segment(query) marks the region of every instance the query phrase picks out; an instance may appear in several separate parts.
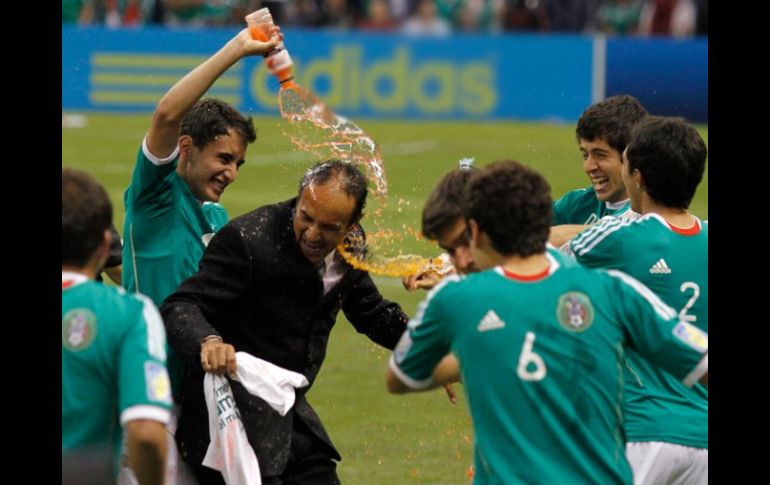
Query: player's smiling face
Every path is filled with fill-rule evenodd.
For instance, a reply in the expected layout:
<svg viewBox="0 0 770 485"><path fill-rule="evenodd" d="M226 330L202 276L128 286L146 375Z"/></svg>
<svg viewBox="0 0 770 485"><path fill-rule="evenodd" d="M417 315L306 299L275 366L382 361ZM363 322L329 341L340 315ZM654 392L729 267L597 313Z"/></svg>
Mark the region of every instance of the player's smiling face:
<svg viewBox="0 0 770 485"><path fill-rule="evenodd" d="M220 135L201 149L192 145L191 138L187 147L185 140L180 140L180 150L187 150L186 155L189 159L182 176L197 199L203 201L218 202L227 186L236 180L239 167L243 164L247 146L242 137L231 129L228 134Z"/></svg>
<svg viewBox="0 0 770 485"><path fill-rule="evenodd" d="M628 198L621 174L622 166L621 153L610 146L607 142L600 138L590 141L580 138L579 143L579 148L583 158L583 169L590 179L598 199L607 202L617 202Z"/></svg>

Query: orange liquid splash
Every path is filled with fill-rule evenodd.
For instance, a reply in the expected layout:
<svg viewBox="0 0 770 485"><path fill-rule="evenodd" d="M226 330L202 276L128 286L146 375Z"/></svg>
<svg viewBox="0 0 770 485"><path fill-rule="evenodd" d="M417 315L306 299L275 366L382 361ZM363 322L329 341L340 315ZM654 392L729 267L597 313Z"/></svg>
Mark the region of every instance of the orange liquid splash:
<svg viewBox="0 0 770 485"><path fill-rule="evenodd" d="M407 234L421 240L419 232L404 225L401 232L383 229L383 214L387 202L388 188L383 161L379 146L356 124L344 117L336 114L312 93L298 85L293 79L293 64L267 56L264 62L281 83L278 98L281 116L287 122L284 126L284 133L298 149L311 153L317 160L338 159L355 165L365 173L376 205L372 211L371 202L368 209L376 230L367 240L367 251L356 251L356 254L368 254L364 259L359 259L343 245L338 246L339 253L355 268L382 275L400 277L431 271L441 275L453 268L445 258L427 258L411 255L384 256L390 252L390 247L402 241ZM245 17L252 38L264 42L269 40L272 22L270 14L262 9ZM285 68L275 70L276 62L286 64ZM280 34L280 48L285 49L282 42L284 36ZM410 203L400 198L398 205ZM288 55L285 50L275 55Z"/></svg>
<svg viewBox="0 0 770 485"><path fill-rule="evenodd" d="M283 132L300 150L309 152L321 161L333 158L356 164L363 170L372 185L373 195L379 199L387 198L387 182L382 158L379 146L354 123L335 113L312 93L295 84L291 89L281 89L279 93L279 107L282 116L288 123Z"/></svg>
<svg viewBox="0 0 770 485"><path fill-rule="evenodd" d="M394 277L401 277L428 272L444 275L453 268L446 258L428 258L416 255L402 254L394 247L409 236L417 240L424 240L416 229L403 225L401 231L384 229L383 214L387 203L388 187L383 158L379 146L360 128L350 120L335 113L315 95L295 83L282 83L278 96L280 112L286 122L283 126L283 132L298 149L310 153L317 160L337 159L354 164L366 175L374 202L367 205L368 220L372 221L375 230L366 238L367 256L362 259L356 256L365 252L353 251L343 245L338 246L338 251L351 266L378 275ZM398 206L409 203L402 199L398 201Z"/></svg>
<svg viewBox="0 0 770 485"><path fill-rule="evenodd" d="M353 240L337 246L337 251L353 268L362 270L374 274L392 277L404 277L417 274L430 273L439 277L445 276L454 268L446 255L430 258L410 254L393 256L385 256L382 250L373 252L370 250L364 258L357 257L363 252L354 250L362 242ZM377 245L371 243L371 239L377 240L371 236L367 238L367 248Z"/></svg>

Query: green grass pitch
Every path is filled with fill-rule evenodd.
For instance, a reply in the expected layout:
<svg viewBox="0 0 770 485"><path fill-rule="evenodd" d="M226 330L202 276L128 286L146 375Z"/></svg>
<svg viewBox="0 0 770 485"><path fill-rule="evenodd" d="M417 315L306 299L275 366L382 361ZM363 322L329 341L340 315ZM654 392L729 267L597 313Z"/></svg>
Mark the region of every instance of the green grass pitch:
<svg viewBox="0 0 770 485"><path fill-rule="evenodd" d="M331 335L327 358L309 397L343 457L338 469L342 483L392 484L397 483L448 484L469 483L468 469L472 462L472 428L462 386L457 386L459 402L452 406L442 391L405 396L389 396L384 387L384 373L389 353L357 334L342 316ZM589 186L574 136L574 124L503 122L425 122L354 120L381 146L389 187L389 197L383 220L396 232L404 225L418 229L423 200L440 177L464 157L475 157L477 167L504 158L516 159L542 172L549 181L555 198L569 190ZM62 128L62 165L87 171L104 184L114 205L116 227L123 233L123 193L129 182L137 150L149 124L149 115L87 114L85 128ZM233 218L256 207L295 196L301 173L314 162L309 154L297 151L281 131L282 121L277 118L255 118L259 139L250 148L237 181L227 189L221 201ZM424 293L407 294L397 279L374 277L385 297L399 302L411 316ZM708 218L708 171L690 208L699 218ZM407 238L401 249L405 253L433 256L439 253L430 244ZM698 129L708 143L707 126Z"/></svg>

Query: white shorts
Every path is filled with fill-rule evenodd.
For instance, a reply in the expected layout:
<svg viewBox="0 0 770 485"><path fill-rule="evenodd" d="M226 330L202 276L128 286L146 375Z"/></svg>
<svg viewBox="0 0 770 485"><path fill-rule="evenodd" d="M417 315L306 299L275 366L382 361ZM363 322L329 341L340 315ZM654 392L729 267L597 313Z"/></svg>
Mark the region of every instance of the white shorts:
<svg viewBox="0 0 770 485"><path fill-rule="evenodd" d="M708 449L690 447L676 444L661 442L628 442L626 446L626 456L631 466L634 476L634 485L708 485Z"/></svg>

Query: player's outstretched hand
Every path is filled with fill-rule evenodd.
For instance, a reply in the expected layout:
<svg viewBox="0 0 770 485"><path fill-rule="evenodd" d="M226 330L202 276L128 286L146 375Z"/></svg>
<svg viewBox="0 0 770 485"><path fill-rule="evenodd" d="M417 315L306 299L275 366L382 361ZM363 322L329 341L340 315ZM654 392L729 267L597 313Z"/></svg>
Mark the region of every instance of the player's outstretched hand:
<svg viewBox="0 0 770 485"><path fill-rule="evenodd" d="M418 289L428 290L432 288L440 281L441 277L432 271L428 271L404 277L403 276L402 283L405 289L410 292L416 291Z"/></svg>

